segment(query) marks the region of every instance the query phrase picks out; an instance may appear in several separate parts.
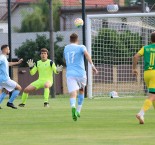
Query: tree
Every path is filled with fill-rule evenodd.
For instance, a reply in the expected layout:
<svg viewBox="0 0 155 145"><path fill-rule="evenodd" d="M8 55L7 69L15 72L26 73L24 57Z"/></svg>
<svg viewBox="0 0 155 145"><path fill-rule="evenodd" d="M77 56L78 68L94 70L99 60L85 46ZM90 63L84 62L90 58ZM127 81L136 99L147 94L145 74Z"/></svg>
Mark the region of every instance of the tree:
<svg viewBox="0 0 155 145"><path fill-rule="evenodd" d="M104 28L99 31L98 36L95 37L92 48L92 56L98 58L96 63L101 64L112 64L116 65L121 64L131 64L132 62L131 60L133 55L140 49L142 42L142 37L140 37L138 33L132 33L132 32L128 30L121 32L116 31L118 30L113 30L106 28Z"/></svg>
<svg viewBox="0 0 155 145"><path fill-rule="evenodd" d="M131 1L132 0L125 0L125 6L129 6Z"/></svg>
<svg viewBox="0 0 155 145"><path fill-rule="evenodd" d="M18 31L23 32L40 32L45 31L46 27L46 23L42 20L43 18L41 17L42 13L43 12L39 9L41 8L35 8L35 13L29 14L26 16L25 17L22 22L21 27L22 28Z"/></svg>
<svg viewBox="0 0 155 145"><path fill-rule="evenodd" d="M15 55L19 57L17 58L23 58L24 60L22 64L20 65L23 67L27 66L27 63L26 63L28 59L33 59L35 63L36 62L40 59L40 52L41 48L47 48L49 51L49 39L44 35L37 35L37 36L36 40L32 41L34 40L27 40L21 44L23 45L21 46L17 49L15 49ZM61 47L57 44L60 42L62 42L63 38L61 35L56 37L56 40L54 44L55 54L55 60L53 60L56 64L63 65L64 65L63 58L63 54L64 46Z"/></svg>
<svg viewBox="0 0 155 145"><path fill-rule="evenodd" d="M33 12L31 13L23 12L23 16L24 18L21 24L21 28L20 29L16 28L15 27L15 31L22 32L38 32L49 31L49 6L47 0L40 0L39 3L35 4L32 5ZM60 29L59 14L59 8L61 5L60 0L53 0L53 19L54 31L58 31Z"/></svg>

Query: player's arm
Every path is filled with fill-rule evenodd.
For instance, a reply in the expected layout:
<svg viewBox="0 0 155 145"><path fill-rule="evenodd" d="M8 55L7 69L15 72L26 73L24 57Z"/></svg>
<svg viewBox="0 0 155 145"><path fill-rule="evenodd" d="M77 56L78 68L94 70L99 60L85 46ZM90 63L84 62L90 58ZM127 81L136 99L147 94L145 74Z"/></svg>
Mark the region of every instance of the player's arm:
<svg viewBox="0 0 155 145"><path fill-rule="evenodd" d="M62 70L63 68L62 64L61 66L57 65L57 67L53 61L51 61L50 64L52 68L52 69L56 75L57 74L59 74Z"/></svg>
<svg viewBox="0 0 155 145"><path fill-rule="evenodd" d="M33 75L31 76L35 75L38 70L36 65L35 64L33 68L30 68L30 75Z"/></svg>
<svg viewBox="0 0 155 145"><path fill-rule="evenodd" d="M27 61L27 63L30 69L30 75L35 75L37 71L38 70L36 64L32 61L34 60L30 59Z"/></svg>
<svg viewBox="0 0 155 145"><path fill-rule="evenodd" d="M12 66L20 64L23 62L23 59L18 60L20 61L14 62L9 62L9 66Z"/></svg>
<svg viewBox="0 0 155 145"><path fill-rule="evenodd" d="M141 48L139 52L134 55L133 60L133 64L132 68L133 70L132 71L134 75L135 73L136 77L138 75L137 66L138 62L140 58L140 57L144 55L144 48L145 47Z"/></svg>
<svg viewBox="0 0 155 145"><path fill-rule="evenodd" d="M94 65L92 61L91 57L87 51L86 49L84 52L84 54L85 56L88 61L91 65L93 70L97 75L98 71Z"/></svg>

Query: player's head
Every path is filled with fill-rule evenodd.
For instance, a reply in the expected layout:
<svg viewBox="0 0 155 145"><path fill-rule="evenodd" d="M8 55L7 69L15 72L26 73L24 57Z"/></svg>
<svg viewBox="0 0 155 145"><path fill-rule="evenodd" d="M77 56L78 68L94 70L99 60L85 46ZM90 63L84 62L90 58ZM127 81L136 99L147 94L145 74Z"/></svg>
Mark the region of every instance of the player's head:
<svg viewBox="0 0 155 145"><path fill-rule="evenodd" d="M155 43L155 32L152 32L151 35L151 42L154 43Z"/></svg>
<svg viewBox="0 0 155 145"><path fill-rule="evenodd" d="M5 44L6 45L3 45L1 46L1 50L3 54L8 55L10 52L9 46Z"/></svg>
<svg viewBox="0 0 155 145"><path fill-rule="evenodd" d="M78 35L76 33L72 33L70 36L70 42L73 43L78 43Z"/></svg>
<svg viewBox="0 0 155 145"><path fill-rule="evenodd" d="M42 48L40 52L41 59L42 61L46 61L48 58L48 50L46 48Z"/></svg>

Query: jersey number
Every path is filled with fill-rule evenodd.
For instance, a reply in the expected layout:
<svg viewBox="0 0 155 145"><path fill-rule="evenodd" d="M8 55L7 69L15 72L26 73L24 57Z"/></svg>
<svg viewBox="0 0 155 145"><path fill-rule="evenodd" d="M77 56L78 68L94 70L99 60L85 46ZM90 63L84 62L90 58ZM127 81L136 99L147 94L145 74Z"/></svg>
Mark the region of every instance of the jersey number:
<svg viewBox="0 0 155 145"><path fill-rule="evenodd" d="M155 57L155 53L151 53L150 56L150 66L154 66Z"/></svg>
<svg viewBox="0 0 155 145"><path fill-rule="evenodd" d="M74 60L75 52L73 51L71 52L69 52L67 53L68 61L69 64L74 62Z"/></svg>

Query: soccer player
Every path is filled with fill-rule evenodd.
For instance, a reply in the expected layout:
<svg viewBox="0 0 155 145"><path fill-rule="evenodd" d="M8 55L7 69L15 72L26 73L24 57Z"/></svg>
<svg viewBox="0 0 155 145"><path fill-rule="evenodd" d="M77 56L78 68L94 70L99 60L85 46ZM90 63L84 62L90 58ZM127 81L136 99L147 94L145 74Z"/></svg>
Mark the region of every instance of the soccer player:
<svg viewBox="0 0 155 145"><path fill-rule="evenodd" d="M148 89L149 93L148 98L144 101L144 105L142 107L140 111L136 116L136 117L139 121L140 124L144 124L144 115L147 110L151 107L152 103L153 103L155 107L155 33L154 31L151 35L151 40L152 44L148 45L145 46L141 48L139 52L136 54L135 55L133 59L133 74L138 75L137 66L138 61L141 56L143 56L144 64L144 80Z"/></svg>
<svg viewBox="0 0 155 145"><path fill-rule="evenodd" d="M24 107L26 103L26 101L30 92L43 88L44 88L44 107L49 107L49 101L48 103L49 96L49 92L50 92L49 88L52 86L53 82L53 71L56 75L57 74L61 71L62 71L63 66L57 66L57 68L55 64L52 60L48 59L48 50L46 48L42 48L41 50L40 57L41 55L41 60L37 61L36 65L31 59L27 62L30 69L30 74L33 75L37 73L38 71L39 76L38 80L37 80L33 82L25 88L23 93L22 96L22 103L18 105L21 107Z"/></svg>
<svg viewBox="0 0 155 145"><path fill-rule="evenodd" d="M2 54L0 56L0 88L2 91L2 93L0 95L0 105L4 99L9 92L11 92L12 93L10 98L8 102L7 101L7 106L13 108L13 109L17 109L17 108L13 103L15 99L19 94L21 90L22 89L20 85L14 81L10 79L9 74L9 66L11 66L19 64L24 60L21 59L17 62L8 62L7 60L7 56L10 52L9 46L7 45L2 45L1 48ZM2 109L1 106L0 109Z"/></svg>
<svg viewBox="0 0 155 145"><path fill-rule="evenodd" d="M87 80L85 68L84 63L84 55L88 61L91 65L94 72L97 74L98 72L94 65L93 64L92 60L86 49L87 48L83 45L78 45L78 35L74 33L70 35L70 44L66 46L65 45L64 53L64 57L66 62L67 68L66 74L67 80L67 84L68 90L70 94L70 103L72 110L72 117L75 122L77 119L77 117L80 117L80 114L82 106L84 99L84 89L86 85L86 80ZM77 111L76 108L76 102L77 92L78 94L78 102ZM78 92L79 90L79 94Z"/></svg>

